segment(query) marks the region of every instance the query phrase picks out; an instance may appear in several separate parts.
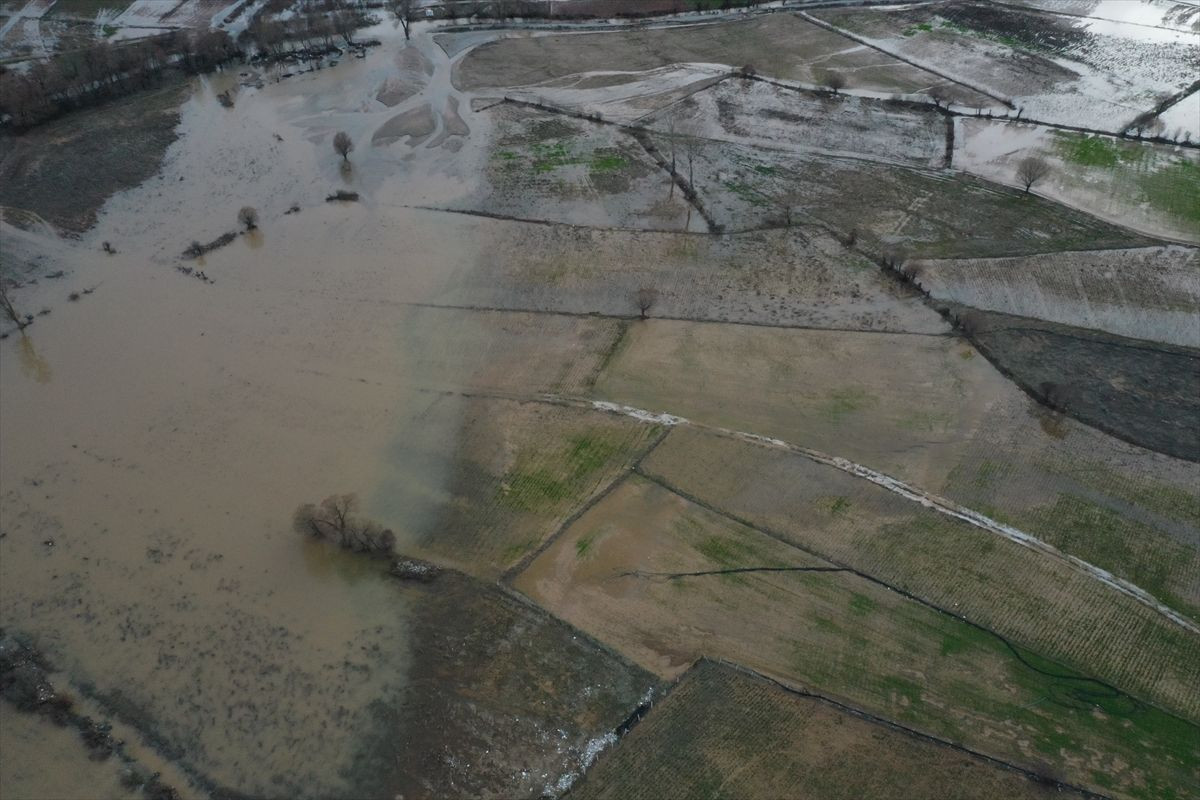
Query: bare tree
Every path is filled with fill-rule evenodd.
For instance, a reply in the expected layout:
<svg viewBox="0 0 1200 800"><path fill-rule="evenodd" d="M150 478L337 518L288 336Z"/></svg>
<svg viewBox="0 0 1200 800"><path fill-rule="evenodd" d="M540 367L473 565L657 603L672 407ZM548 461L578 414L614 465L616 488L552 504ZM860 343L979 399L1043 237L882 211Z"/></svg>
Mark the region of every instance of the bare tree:
<svg viewBox="0 0 1200 800"><path fill-rule="evenodd" d="M935 105L939 107L944 104L949 105L950 96L948 90L943 86L935 86L927 91L928 96L932 99Z"/></svg>
<svg viewBox="0 0 1200 800"><path fill-rule="evenodd" d="M1019 163L1017 169L1017 178L1023 184L1025 193L1028 194L1033 184L1046 177L1050 171L1050 165L1044 159L1032 156L1022 159Z"/></svg>
<svg viewBox="0 0 1200 800"><path fill-rule="evenodd" d="M344 161L348 161L348 154L354 150L354 143L350 136L344 131L339 131L335 136L333 140L333 147L336 152L343 157Z"/></svg>
<svg viewBox="0 0 1200 800"><path fill-rule="evenodd" d="M396 544L393 532L372 521L362 519L357 515L358 501L354 493L329 496L318 505L309 503L299 506L293 516L293 528L300 533L329 541L352 551L384 555L390 554Z"/></svg>
<svg viewBox="0 0 1200 800"><path fill-rule="evenodd" d="M774 197L776 204L780 212L780 217L785 226L789 228L793 225L794 208L802 203L803 197L803 193L796 191L786 191Z"/></svg>
<svg viewBox="0 0 1200 800"><path fill-rule="evenodd" d="M676 181L677 153L678 127L676 118L673 115L668 122L668 130L667 135L670 148L670 171L671 177L669 194L669 198L673 199Z"/></svg>
<svg viewBox="0 0 1200 800"><path fill-rule="evenodd" d="M243 206L238 213L238 220L240 224L244 226L247 231L257 228L259 216L255 208L248 206Z"/></svg>
<svg viewBox="0 0 1200 800"><path fill-rule="evenodd" d="M897 271L901 271L908 257L908 250L902 246L897 245L888 248L884 253L883 258L885 265Z"/></svg>
<svg viewBox="0 0 1200 800"><path fill-rule="evenodd" d="M16 324L19 329L24 329L28 323L19 315L8 296L7 289L2 280L0 280L0 310Z"/></svg>
<svg viewBox="0 0 1200 800"><path fill-rule="evenodd" d="M981 313L975 310L966 310L959 314L956 319L958 326L969 336L973 336L983 332L987 321L985 316Z"/></svg>
<svg viewBox="0 0 1200 800"><path fill-rule="evenodd" d="M695 181L694 165L704 146L704 141L696 135L684 135L683 142L684 155L687 162L688 170L688 183L693 194L697 192Z"/></svg>
<svg viewBox="0 0 1200 800"><path fill-rule="evenodd" d="M411 17L412 11L412 0L388 0L389 7L399 22L403 30L406 41L410 38Z"/></svg>
<svg viewBox="0 0 1200 800"><path fill-rule="evenodd" d="M349 11L342 10L334 13L331 17L332 24L336 33L341 36L347 46L353 42L353 36L357 27L357 18Z"/></svg>
<svg viewBox="0 0 1200 800"><path fill-rule="evenodd" d="M846 79L843 74L834 70L824 70L818 77L821 85L831 91L836 95L846 86Z"/></svg>
<svg viewBox="0 0 1200 800"><path fill-rule="evenodd" d="M648 311L656 304L659 296L658 290L652 287L642 287L637 290L634 299L639 310L641 319L646 319Z"/></svg>
<svg viewBox="0 0 1200 800"><path fill-rule="evenodd" d="M1054 410L1063 413L1068 413L1076 407L1082 398L1080 390L1074 384L1062 384L1047 381L1039 384L1039 392L1047 405Z"/></svg>

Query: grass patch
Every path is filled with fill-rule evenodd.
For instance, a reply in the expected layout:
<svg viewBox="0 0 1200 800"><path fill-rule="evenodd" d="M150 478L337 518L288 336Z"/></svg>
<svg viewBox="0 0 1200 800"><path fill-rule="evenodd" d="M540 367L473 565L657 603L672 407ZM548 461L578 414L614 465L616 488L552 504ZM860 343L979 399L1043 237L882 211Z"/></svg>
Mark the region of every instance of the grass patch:
<svg viewBox="0 0 1200 800"><path fill-rule="evenodd" d="M610 172L622 169L629 163L623 156L616 152L609 152L598 150L592 153L590 168L592 172Z"/></svg>
<svg viewBox="0 0 1200 800"><path fill-rule="evenodd" d="M1189 161L1178 161L1168 166L1147 172L1139 176L1139 185L1151 205L1164 212L1185 220L1196 223L1200 227L1200 164Z"/></svg>
<svg viewBox="0 0 1200 800"><path fill-rule="evenodd" d="M1059 132L1056 136L1056 148L1060 156L1068 162L1084 166L1109 168L1113 168L1123 163L1139 161L1143 158L1140 145L1136 145L1132 148L1108 137Z"/></svg>
<svg viewBox="0 0 1200 800"><path fill-rule="evenodd" d="M987 488L992 486L1000 479L1005 478L1013 474L1015 470L1012 464L992 461L984 459L978 466L972 484L977 488Z"/></svg>
<svg viewBox="0 0 1200 800"><path fill-rule="evenodd" d="M859 387L849 387L844 389L836 390L830 394L828 401L821 406L822 413L832 422L841 422L844 417L873 403L875 398Z"/></svg>
<svg viewBox="0 0 1200 800"><path fill-rule="evenodd" d="M590 550L595 540L595 534L588 534L576 541L575 546L577 558L583 558Z"/></svg>
<svg viewBox="0 0 1200 800"><path fill-rule="evenodd" d="M501 503L513 509L527 511L535 511L557 504L570 496L570 490L565 481L557 478L545 468L528 471L511 471L505 481L509 491L501 493Z"/></svg>
<svg viewBox="0 0 1200 800"><path fill-rule="evenodd" d="M565 447L534 464L525 463L532 458L519 458L517 465L505 476L502 488L497 499L500 504L514 510L527 511L546 511L577 495L587 480L621 454L623 450L620 444L611 440L598 431L569 437Z"/></svg>
<svg viewBox="0 0 1200 800"><path fill-rule="evenodd" d="M1200 495L1169 485L1150 480L1121 475L1097 462L1073 462L1067 466L1048 461L1043 461L1037 465L1051 474L1063 476L1087 486L1145 509L1200 528Z"/></svg>
<svg viewBox="0 0 1200 800"><path fill-rule="evenodd" d="M863 616L870 614L877 609L877 602L865 595L854 593L851 598L850 607L851 611L855 614Z"/></svg>
<svg viewBox="0 0 1200 800"><path fill-rule="evenodd" d="M1074 495L1062 493L1054 505L1044 511L1038 531L1045 539L1059 548L1095 565L1128 579L1167 605L1195 618L1200 618L1200 609L1179 597L1172 588L1171 574L1173 565L1185 566L1195 557L1189 550L1143 524L1127 519L1117 512Z"/></svg>
<svg viewBox="0 0 1200 800"><path fill-rule="evenodd" d="M736 195L744 201L755 206L764 206L768 204L768 198L755 188L746 184L733 181L725 181L723 185L727 190Z"/></svg>
<svg viewBox="0 0 1200 800"><path fill-rule="evenodd" d="M515 561L524 555L537 545L537 540L530 540L512 545L502 550L502 557L505 562Z"/></svg>
<svg viewBox="0 0 1200 800"><path fill-rule="evenodd" d="M732 568L745 565L744 557L753 554L753 549L729 539L715 536L710 536L692 545L697 551L711 561L719 565Z"/></svg>

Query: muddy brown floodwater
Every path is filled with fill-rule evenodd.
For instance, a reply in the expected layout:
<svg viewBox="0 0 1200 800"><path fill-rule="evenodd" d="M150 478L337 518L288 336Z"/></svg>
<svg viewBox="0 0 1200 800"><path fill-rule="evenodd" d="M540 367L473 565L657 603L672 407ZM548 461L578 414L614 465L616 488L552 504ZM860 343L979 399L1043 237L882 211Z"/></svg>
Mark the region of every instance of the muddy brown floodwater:
<svg viewBox="0 0 1200 800"><path fill-rule="evenodd" d="M288 525L293 508L335 492L358 492L367 512L410 541L430 522L417 503L399 509L379 487L403 485L416 473L436 492L439 465L409 458L399 433L415 424L454 452L458 405L434 402L412 367L445 336L435 323L406 327L407 303L426 301L460 279L489 246L474 218L405 208L443 202L470 191L481 125L450 86L448 57L425 35L406 46L420 51L398 58L406 43L388 26L363 33L385 39L367 58L256 88L253 68L235 69L198 82L181 110L180 135L155 178L108 201L95 228L74 247L5 227L25 253L44 247L67 277L21 290L22 305L53 305L54 315L0 344L0 486L0 601L5 625L29 634L79 691L138 729L149 744L190 771L195 791L224 787L266 796L346 796L382 790L356 767L382 750L395 731L378 707L396 704L408 687L413 619L428 628L431 613L378 567L299 539ZM375 131L425 105L434 110L433 144L370 146ZM236 213L245 204L259 209L261 230L188 263L178 257L192 240L208 241L237 228ZM345 172L330 143L336 130L346 130L358 145ZM361 203L325 203L325 195L348 184ZM223 108L215 95L232 88L234 108ZM633 683L613 707L635 701ZM592 723L601 734L611 728L602 713ZM119 254L104 256L100 242L111 241ZM396 81L416 81L407 99ZM94 290L66 303L68 291ZM184 263L207 279L177 271ZM385 86L391 106L375 99Z"/></svg>

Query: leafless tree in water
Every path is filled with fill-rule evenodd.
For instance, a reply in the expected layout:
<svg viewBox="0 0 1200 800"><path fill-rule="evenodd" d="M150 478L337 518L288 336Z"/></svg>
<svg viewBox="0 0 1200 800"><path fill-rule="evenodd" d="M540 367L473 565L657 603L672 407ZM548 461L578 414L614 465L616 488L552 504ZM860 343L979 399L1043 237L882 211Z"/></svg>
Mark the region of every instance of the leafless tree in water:
<svg viewBox="0 0 1200 800"><path fill-rule="evenodd" d="M0 310L17 325L18 329L24 329L28 323L25 319L20 316L13 305L8 295L7 288L0 279Z"/></svg>
<svg viewBox="0 0 1200 800"><path fill-rule="evenodd" d="M238 221L248 231L257 228L259 216L256 209L249 206L243 206L238 213Z"/></svg>
<svg viewBox="0 0 1200 800"><path fill-rule="evenodd" d="M354 144L349 134L343 131L339 131L335 136L333 142L333 147L336 152L343 157L344 162L348 161L348 154L354 150Z"/></svg>
<svg viewBox="0 0 1200 800"><path fill-rule="evenodd" d="M389 7L399 22L403 30L406 41L410 39L410 29L412 21L411 17L412 13L412 0L388 0Z"/></svg>
<svg viewBox="0 0 1200 800"><path fill-rule="evenodd" d="M1050 165L1044 159L1037 157L1028 157L1021 160L1018 165L1017 172L1018 180L1023 184L1025 193L1029 193L1032 185L1046 177L1050 171Z"/></svg>

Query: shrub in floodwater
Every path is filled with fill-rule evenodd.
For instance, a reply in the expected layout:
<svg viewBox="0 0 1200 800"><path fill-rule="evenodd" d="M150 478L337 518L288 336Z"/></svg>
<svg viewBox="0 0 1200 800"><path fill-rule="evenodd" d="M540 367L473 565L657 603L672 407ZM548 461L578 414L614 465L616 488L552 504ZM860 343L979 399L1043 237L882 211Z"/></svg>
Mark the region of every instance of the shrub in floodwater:
<svg viewBox="0 0 1200 800"><path fill-rule="evenodd" d="M364 552L376 555L386 555L392 552L395 542L394 533L373 521L363 519L357 515L358 501L357 496L352 494L330 495L318 505L309 503L299 506L293 516L293 528L300 533L329 541L355 552Z"/></svg>
<svg viewBox="0 0 1200 800"><path fill-rule="evenodd" d="M345 131L340 131L335 136L333 142L333 147L336 153L343 157L344 162L348 161L348 154L354 150L354 143L350 136Z"/></svg>
<svg viewBox="0 0 1200 800"><path fill-rule="evenodd" d="M250 206L243 206L238 213L238 222L248 231L257 228L259 217L257 210Z"/></svg>

